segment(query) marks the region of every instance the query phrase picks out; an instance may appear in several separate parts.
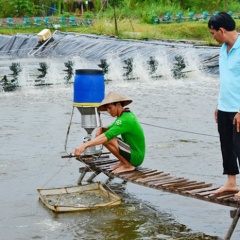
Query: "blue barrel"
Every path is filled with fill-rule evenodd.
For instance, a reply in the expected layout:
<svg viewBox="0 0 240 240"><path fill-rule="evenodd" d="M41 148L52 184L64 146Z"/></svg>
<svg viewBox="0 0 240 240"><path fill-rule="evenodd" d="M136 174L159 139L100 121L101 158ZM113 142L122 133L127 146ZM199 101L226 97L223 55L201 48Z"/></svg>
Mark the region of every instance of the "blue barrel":
<svg viewBox="0 0 240 240"><path fill-rule="evenodd" d="M88 69L79 69L75 71L74 86L73 106L99 106L100 102L103 100L105 93L104 77L103 72L102 70Z"/></svg>

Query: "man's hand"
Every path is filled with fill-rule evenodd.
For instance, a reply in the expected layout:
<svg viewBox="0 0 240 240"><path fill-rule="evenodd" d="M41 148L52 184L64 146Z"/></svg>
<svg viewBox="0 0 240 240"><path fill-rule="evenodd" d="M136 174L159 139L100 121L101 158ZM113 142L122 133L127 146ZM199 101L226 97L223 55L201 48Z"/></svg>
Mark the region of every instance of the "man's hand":
<svg viewBox="0 0 240 240"><path fill-rule="evenodd" d="M239 132L240 132L240 113L237 113L234 118L233 120L233 124L237 125L236 126L236 131Z"/></svg>
<svg viewBox="0 0 240 240"><path fill-rule="evenodd" d="M218 123L218 110L217 107L214 113L214 118L216 123Z"/></svg>
<svg viewBox="0 0 240 240"><path fill-rule="evenodd" d="M102 144L108 141L107 136L106 138L105 134L100 134L99 136L89 141L87 141L81 145L79 147L75 148L74 154L76 157L80 157L80 156L86 149L87 148L92 146L96 146L97 145Z"/></svg>
<svg viewBox="0 0 240 240"><path fill-rule="evenodd" d="M84 144L80 145L79 147L75 148L74 154L77 158L78 157L85 151L86 147Z"/></svg>

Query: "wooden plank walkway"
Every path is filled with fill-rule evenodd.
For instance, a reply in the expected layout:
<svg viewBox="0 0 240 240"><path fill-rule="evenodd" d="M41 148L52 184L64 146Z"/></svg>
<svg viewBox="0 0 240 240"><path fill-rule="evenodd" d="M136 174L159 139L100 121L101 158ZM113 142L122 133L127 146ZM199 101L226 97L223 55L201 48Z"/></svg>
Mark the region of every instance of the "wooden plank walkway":
<svg viewBox="0 0 240 240"><path fill-rule="evenodd" d="M110 178L119 178L125 181L130 182L147 187L165 191L197 199L232 207L239 208L240 206L240 202L233 199L235 192L227 192L220 194L212 194L212 191L218 188L213 186L213 184L209 183L194 181L181 177L176 177L172 176L168 173L156 170L145 168L140 167L133 171L117 174L111 172L110 166L119 162L117 159L109 159L107 155L105 157L95 158L81 158L77 160L87 165L83 170L82 175L80 178L80 183L88 169L96 173L91 178L91 180L98 174L102 172Z"/></svg>

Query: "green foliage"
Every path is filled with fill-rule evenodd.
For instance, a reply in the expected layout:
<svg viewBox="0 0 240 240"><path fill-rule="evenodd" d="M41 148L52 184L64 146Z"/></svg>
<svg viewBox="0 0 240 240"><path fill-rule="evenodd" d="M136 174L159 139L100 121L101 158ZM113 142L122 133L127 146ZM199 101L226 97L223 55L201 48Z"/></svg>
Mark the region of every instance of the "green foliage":
<svg viewBox="0 0 240 240"><path fill-rule="evenodd" d="M68 13L73 12L74 2L74 0L66 0L64 6L64 11L66 12L70 12Z"/></svg>
<svg viewBox="0 0 240 240"><path fill-rule="evenodd" d="M101 9L101 0L97 0L95 1L94 10L95 12L99 12Z"/></svg>
<svg viewBox="0 0 240 240"><path fill-rule="evenodd" d="M91 12L85 12L84 14L84 18L91 19L93 19L95 17L93 13Z"/></svg>
<svg viewBox="0 0 240 240"><path fill-rule="evenodd" d="M231 10L234 12L240 12L240 7L239 0L197 0L199 1L193 0L109 0L109 4L107 10L106 8L102 16L109 17L111 18L113 15L113 9L114 3L117 7L116 11L118 19L130 18L135 19L140 19L144 22L148 23L152 22L152 15L155 14L161 19L168 11L172 14L173 18L175 17L180 10L186 18L191 10L196 14L201 15L204 11L208 11L211 16L216 10L221 11L227 11Z"/></svg>
<svg viewBox="0 0 240 240"><path fill-rule="evenodd" d="M17 2L15 1L9 1L11 7L13 11L14 15L19 16L30 16L30 14L34 12L34 5L31 1L27 0L18 0Z"/></svg>
<svg viewBox="0 0 240 240"><path fill-rule="evenodd" d="M110 6L120 7L124 5L124 0L110 0L108 1Z"/></svg>
<svg viewBox="0 0 240 240"><path fill-rule="evenodd" d="M234 14L235 11L236 12L240 12L240 3L239 5L240 1L240 0L235 0L237 1L230 1L228 5L228 10L232 10Z"/></svg>
<svg viewBox="0 0 240 240"><path fill-rule="evenodd" d="M34 0L36 1L28 0L0 0L1 7L0 12L0 17L4 18L7 17L24 17L22 16L29 17L38 15L42 15L42 4L51 4L52 1L44 0L40 1ZM40 4L41 1L41 6Z"/></svg>
<svg viewBox="0 0 240 240"><path fill-rule="evenodd" d="M227 11L231 10L235 13L240 12L240 0L168 0L108 0L107 9L105 5L103 12L100 16L113 17L113 8L115 5L117 16L120 19L126 18L140 19L145 22L149 22L151 18L152 14L156 14L160 17L166 14L166 12L171 12L172 16L176 16L178 11L182 11L186 16L188 12L193 11L197 14L201 14L203 11L207 11L211 14L216 10L221 11L225 10ZM64 2L64 12L70 15L75 11L74 0L57 0L59 1L53 0L0 0L1 7L0 12L0 17L21 17L26 16L30 17L39 16L44 16L49 13L50 7L54 5L57 7L56 3ZM93 0L94 6L94 12L97 13L102 9L103 0ZM83 1L87 9L86 1Z"/></svg>

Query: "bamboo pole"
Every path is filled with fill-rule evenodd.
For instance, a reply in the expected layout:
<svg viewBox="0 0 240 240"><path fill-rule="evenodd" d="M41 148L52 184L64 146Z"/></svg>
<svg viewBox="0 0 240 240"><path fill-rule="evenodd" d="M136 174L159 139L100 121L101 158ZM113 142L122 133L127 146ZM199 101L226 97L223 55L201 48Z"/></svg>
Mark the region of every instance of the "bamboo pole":
<svg viewBox="0 0 240 240"><path fill-rule="evenodd" d="M117 23L116 12L115 8L116 0L114 2L114 7L113 5L114 11L114 16L115 30L115 35L118 36L118 28Z"/></svg>
<svg viewBox="0 0 240 240"><path fill-rule="evenodd" d="M232 223L224 239L225 240L230 240L230 239L235 228L239 219L240 215L240 207L236 209L232 211L231 210L231 215L235 216L233 218L233 219Z"/></svg>

